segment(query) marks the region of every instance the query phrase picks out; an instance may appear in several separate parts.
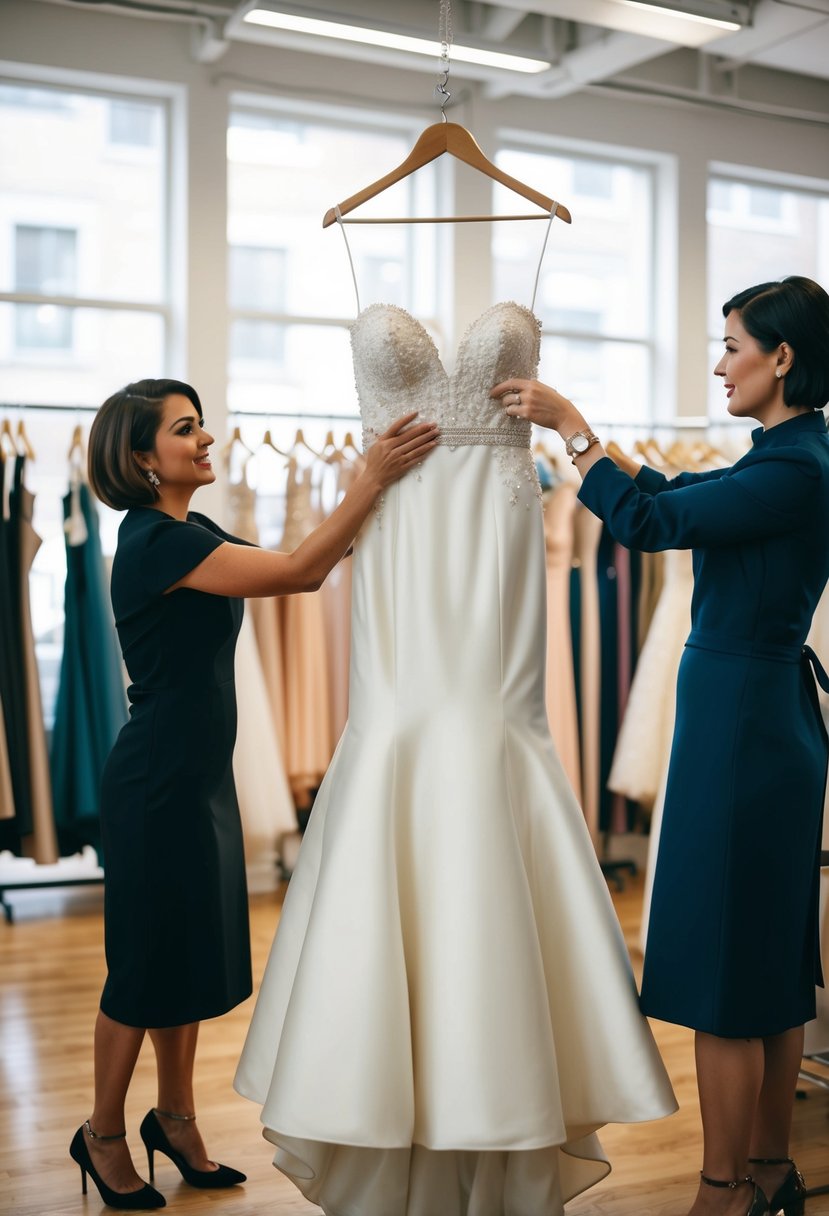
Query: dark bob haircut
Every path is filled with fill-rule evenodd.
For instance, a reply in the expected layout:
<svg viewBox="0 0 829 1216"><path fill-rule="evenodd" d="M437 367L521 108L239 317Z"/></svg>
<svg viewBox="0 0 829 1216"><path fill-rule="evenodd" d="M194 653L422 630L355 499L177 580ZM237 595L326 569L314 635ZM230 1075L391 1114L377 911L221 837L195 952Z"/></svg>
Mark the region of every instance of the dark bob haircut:
<svg viewBox="0 0 829 1216"><path fill-rule="evenodd" d="M765 283L738 293L723 306L723 314L726 318L732 310L740 310L742 325L766 353L771 353L784 341L794 353L793 365L784 378L784 402L787 406L820 409L829 401L829 294L813 280L799 276L791 276L779 281Z"/></svg>
<svg viewBox="0 0 829 1216"><path fill-rule="evenodd" d="M128 385L108 398L97 412L90 431L88 451L88 474L91 487L101 501L117 510L154 504L161 498L156 488L150 484L134 456L134 452L149 452L153 450L165 399L174 394L181 394L190 400L202 420L203 414L198 394L190 385L173 379L146 379Z"/></svg>

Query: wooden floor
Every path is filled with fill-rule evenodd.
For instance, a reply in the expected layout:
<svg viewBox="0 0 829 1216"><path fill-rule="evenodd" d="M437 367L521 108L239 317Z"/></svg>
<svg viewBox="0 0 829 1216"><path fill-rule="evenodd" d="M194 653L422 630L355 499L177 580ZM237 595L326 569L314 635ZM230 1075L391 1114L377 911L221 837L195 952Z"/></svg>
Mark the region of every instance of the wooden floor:
<svg viewBox="0 0 829 1216"><path fill-rule="evenodd" d="M90 1181L90 1194L82 1199L79 1170L66 1154L70 1137L91 1108L91 1033L103 976L101 898L96 890L69 899L62 913L42 901L21 909L15 925L0 924L0 1015L2 1086L0 1093L0 1213L7 1216L97 1216L106 1211ZM225 1216L306 1216L318 1212L271 1166L272 1148L261 1138L257 1108L234 1093L231 1082L253 1004L248 1002L226 1017L203 1025L197 1067L197 1097L200 1125L213 1156L247 1172L248 1184L229 1192L202 1192L187 1187L167 1159L157 1157L156 1183L168 1199L168 1210L185 1213L214 1211ZM656 1024L655 1031L680 1103L680 1112L669 1119L643 1125L608 1127L600 1136L614 1167L609 1178L567 1206L571 1216L683 1216L695 1189L700 1157L699 1117L695 1094L691 1035L683 1029ZM829 1183L829 1092L804 1085L804 1098L796 1104L793 1152L811 1185ZM152 1051L146 1043L129 1098L127 1126L139 1171L146 1177L146 1159L137 1132L139 1121L155 1100ZM261 976L279 912L278 896L254 896L251 908L255 976ZM635 881L615 901L635 964L641 890ZM808 1201L807 1216L829 1216L829 1196Z"/></svg>

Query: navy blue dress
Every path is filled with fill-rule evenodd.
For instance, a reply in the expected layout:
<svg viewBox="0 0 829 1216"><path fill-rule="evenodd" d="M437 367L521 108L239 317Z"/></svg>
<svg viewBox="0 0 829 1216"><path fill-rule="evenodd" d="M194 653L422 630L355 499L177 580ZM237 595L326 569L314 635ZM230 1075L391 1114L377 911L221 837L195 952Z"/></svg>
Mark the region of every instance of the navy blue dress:
<svg viewBox="0 0 829 1216"><path fill-rule="evenodd" d="M692 547L695 579L691 629L678 676L676 720L646 950L641 1005L647 1015L727 1038L777 1035L815 1017L815 985L822 982L818 936L819 855L828 744L818 705L814 678L821 670L804 644L816 606L829 576L829 438L822 413L795 416L768 430L754 430L752 449L731 468L700 474L683 474L670 481L646 467L633 480L605 458L586 473L579 496L623 545L647 551Z"/></svg>
<svg viewBox="0 0 829 1216"><path fill-rule="evenodd" d="M121 731L106 764L101 788L101 821L105 876L105 943L108 971L100 1009L115 1021L138 1027L170 1027L218 1016L248 997L252 989L247 898L241 823L231 766L237 727L233 653L243 614L243 601L184 588L163 594L224 541L239 543L202 514L190 513L186 522L177 520L153 508L130 509L121 523L112 573L111 595L119 639L132 684L128 691L131 716Z"/></svg>

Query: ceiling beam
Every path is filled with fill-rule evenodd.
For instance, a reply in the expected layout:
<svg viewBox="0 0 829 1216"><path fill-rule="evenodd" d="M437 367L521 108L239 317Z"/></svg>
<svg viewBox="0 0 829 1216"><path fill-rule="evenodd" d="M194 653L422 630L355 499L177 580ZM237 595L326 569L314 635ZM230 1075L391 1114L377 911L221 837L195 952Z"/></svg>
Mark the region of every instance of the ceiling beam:
<svg viewBox="0 0 829 1216"><path fill-rule="evenodd" d="M479 32L480 37L489 41L498 42L509 37L522 22L528 14L529 10L524 7L518 7L511 9L492 4Z"/></svg>
<svg viewBox="0 0 829 1216"><path fill-rule="evenodd" d="M674 45L661 40L617 32L610 33L586 46L570 51L552 68L531 78L519 81L502 79L487 86L484 93L487 98L494 99L517 93L543 99L556 99L575 93L588 84L599 82L674 49Z"/></svg>

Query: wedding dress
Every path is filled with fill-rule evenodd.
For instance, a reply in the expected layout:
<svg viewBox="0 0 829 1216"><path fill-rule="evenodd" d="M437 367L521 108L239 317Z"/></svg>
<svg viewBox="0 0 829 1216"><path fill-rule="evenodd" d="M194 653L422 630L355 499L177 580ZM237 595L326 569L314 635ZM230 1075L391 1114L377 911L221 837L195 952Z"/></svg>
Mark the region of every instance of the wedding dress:
<svg viewBox="0 0 829 1216"><path fill-rule="evenodd" d="M624 942L581 812L552 744L545 706L545 558L542 516L527 420L509 417L489 391L506 378L536 376L540 324L528 308L508 301L488 309L464 334L451 376L422 324L400 307L378 303L360 312L351 335L366 447L398 417L412 410L442 426L441 443L419 469L385 491L354 545L349 721L315 801L235 1080L237 1091L262 1105L263 1135L276 1146L275 1165L330 1216L555 1216L566 1200L600 1180L610 1169L594 1132L604 1123L655 1119L676 1109L672 1091L638 1002Z"/></svg>

